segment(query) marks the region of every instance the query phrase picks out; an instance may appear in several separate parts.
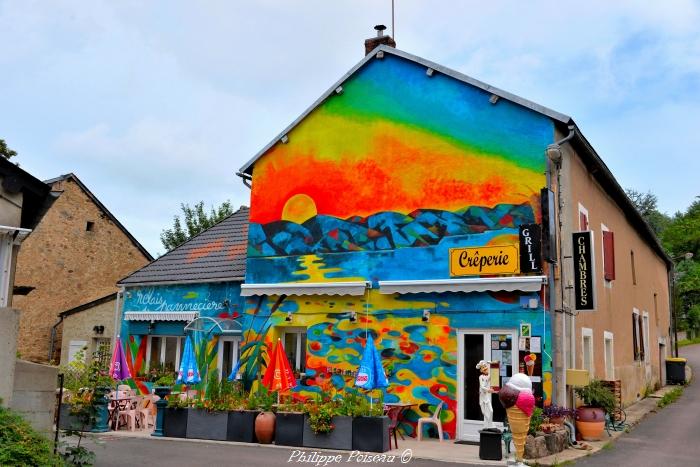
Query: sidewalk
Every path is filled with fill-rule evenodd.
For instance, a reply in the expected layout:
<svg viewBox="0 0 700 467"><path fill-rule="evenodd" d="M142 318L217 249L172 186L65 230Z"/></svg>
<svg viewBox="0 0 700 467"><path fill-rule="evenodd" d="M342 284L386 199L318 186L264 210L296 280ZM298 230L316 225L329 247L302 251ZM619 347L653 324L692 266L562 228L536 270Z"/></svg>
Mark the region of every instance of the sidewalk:
<svg viewBox="0 0 700 467"><path fill-rule="evenodd" d="M451 440L445 440L441 442L435 439L418 441L413 438L407 438L399 441L399 447L385 454L397 456L397 461L407 449L411 450L413 458L448 462L483 465L506 466L509 460L514 463L513 453L509 459L505 459L501 461L489 461L479 459L479 445L456 444ZM589 450L581 450L570 448L558 454L537 459L525 460L527 464L534 466L554 466L573 461L600 451L619 437L623 435L625 431L612 432L610 437L605 432L603 440L595 442L585 442L593 448ZM672 390L675 386L666 386L650 396L625 408L627 424L631 430L649 414L657 411L657 402L667 392ZM150 431L139 431L131 432L124 430L116 432L112 431L96 436L105 441L117 437L133 437L148 438L156 441L161 440L172 440L172 438L150 437ZM202 443L251 446L251 443L239 443L224 441L219 441L177 438L180 442ZM280 449L301 449L287 446L277 446L272 444L258 446ZM315 451L338 452L315 448L300 448ZM690 368L687 367L687 381L691 380Z"/></svg>

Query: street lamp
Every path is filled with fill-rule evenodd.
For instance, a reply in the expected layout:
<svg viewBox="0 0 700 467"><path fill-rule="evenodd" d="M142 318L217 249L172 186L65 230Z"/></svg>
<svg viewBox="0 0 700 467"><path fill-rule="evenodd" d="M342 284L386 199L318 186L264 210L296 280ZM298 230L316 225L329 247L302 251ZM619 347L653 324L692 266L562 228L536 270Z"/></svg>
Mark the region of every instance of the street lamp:
<svg viewBox="0 0 700 467"><path fill-rule="evenodd" d="M674 356L678 358L678 342L677 329L678 325L677 306L678 298L676 292L676 286L677 280L675 268L675 261L681 259L685 261L692 259L694 253L690 252L687 252L682 255L672 257L671 282L672 289L671 293L672 305L673 330L674 336Z"/></svg>

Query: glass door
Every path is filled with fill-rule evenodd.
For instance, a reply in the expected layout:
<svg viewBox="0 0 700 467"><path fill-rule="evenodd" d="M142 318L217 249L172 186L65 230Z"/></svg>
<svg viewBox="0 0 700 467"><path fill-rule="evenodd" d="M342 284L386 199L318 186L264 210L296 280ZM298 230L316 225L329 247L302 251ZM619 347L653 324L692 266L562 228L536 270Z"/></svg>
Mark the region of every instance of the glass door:
<svg viewBox="0 0 700 467"><path fill-rule="evenodd" d="M499 369L498 382L500 387L506 383L513 373L513 369L517 367L517 349L514 345L516 333L508 330L498 331L476 331L466 330L459 333L459 384L458 411L461 421L458 435L463 440L478 441L479 437L478 431L483 427L483 418L479 403L479 381L480 371L475 367L480 360L486 360L492 362L498 362ZM497 394L492 394L492 403L494 414L494 421L497 427L502 427L502 423L505 419L505 411L499 402Z"/></svg>

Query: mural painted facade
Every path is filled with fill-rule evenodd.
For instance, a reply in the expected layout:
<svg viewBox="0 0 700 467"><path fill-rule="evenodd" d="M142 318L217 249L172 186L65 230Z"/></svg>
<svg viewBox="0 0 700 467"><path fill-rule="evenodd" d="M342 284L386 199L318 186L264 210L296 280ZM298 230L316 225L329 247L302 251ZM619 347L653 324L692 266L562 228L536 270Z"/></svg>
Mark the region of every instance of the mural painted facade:
<svg viewBox="0 0 700 467"><path fill-rule="evenodd" d="M370 60L343 83L341 94L333 94L290 131L285 142L278 142L254 163L246 283L369 281L372 285L364 297L296 296L253 298L246 302L245 314L270 316L250 329L271 341L289 326L306 328L306 362L300 395L317 391L317 380L330 378L338 390L353 383L349 374L357 369L367 333L372 333L391 377L385 400L417 403L408 419L429 415L441 400L447 405L441 416L446 433L454 439L465 410L458 410L460 383L460 342L469 342L464 333L493 331L491 337L509 332L507 341L492 343L499 356L522 364L519 348L530 351L530 340L521 348L519 329L523 322L531 327L533 351L539 351L539 384L545 404L551 397L550 321L543 309L539 294L517 292L382 294L378 282L386 280L450 279L449 248L518 244L520 225L541 222L539 192L545 185L545 147L553 141L554 126L549 118L503 99L492 105L489 93L439 73L428 76L424 66L390 54ZM425 309L431 313L428 321L422 320Z"/></svg>

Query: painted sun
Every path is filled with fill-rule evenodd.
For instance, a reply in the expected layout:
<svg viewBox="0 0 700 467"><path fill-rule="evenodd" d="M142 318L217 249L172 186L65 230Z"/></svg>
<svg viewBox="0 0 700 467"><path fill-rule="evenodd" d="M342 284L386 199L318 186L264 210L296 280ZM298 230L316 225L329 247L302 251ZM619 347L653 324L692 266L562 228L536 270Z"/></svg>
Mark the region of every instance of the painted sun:
<svg viewBox="0 0 700 467"><path fill-rule="evenodd" d="M305 194L296 194L289 198L283 207L281 219L301 224L307 220L317 215L317 210L316 205L312 198Z"/></svg>

